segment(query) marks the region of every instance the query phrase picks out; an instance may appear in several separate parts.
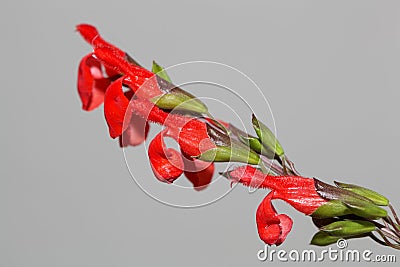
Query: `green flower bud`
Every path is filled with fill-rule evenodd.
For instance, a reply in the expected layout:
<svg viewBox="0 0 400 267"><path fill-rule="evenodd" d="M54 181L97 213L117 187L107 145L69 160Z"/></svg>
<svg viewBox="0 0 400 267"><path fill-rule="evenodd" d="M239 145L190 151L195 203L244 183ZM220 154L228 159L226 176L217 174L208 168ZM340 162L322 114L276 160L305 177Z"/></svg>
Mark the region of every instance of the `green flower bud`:
<svg viewBox="0 0 400 267"><path fill-rule="evenodd" d="M348 190L365 197L372 201L375 204L381 206L386 206L389 204L389 200L387 198L380 194L372 190L359 186L351 184L347 184L335 181L335 184L341 188Z"/></svg>
<svg viewBox="0 0 400 267"><path fill-rule="evenodd" d="M366 202L352 199L350 200L344 200L344 202L349 209L350 209L352 213L356 215L367 219L376 220L387 216L387 211L371 202Z"/></svg>
<svg viewBox="0 0 400 267"><path fill-rule="evenodd" d="M156 74L160 77L169 82L172 82L169 76L162 66L161 66L154 61L153 60L152 68L152 72Z"/></svg>
<svg viewBox="0 0 400 267"><path fill-rule="evenodd" d="M317 208L310 216L320 219L336 217L351 214L351 210L344 203L339 200L331 200Z"/></svg>
<svg viewBox="0 0 400 267"><path fill-rule="evenodd" d="M251 149L260 154L265 156L270 159L274 159L276 154L274 152L262 145L258 138L256 138L252 136L239 136L239 139L245 144L249 146L250 146Z"/></svg>
<svg viewBox="0 0 400 267"><path fill-rule="evenodd" d="M187 95L174 92L170 92L172 93L167 93L160 96L156 96L150 100L158 107L162 109L188 111L203 114L207 113L208 111L207 107L200 101Z"/></svg>
<svg viewBox="0 0 400 267"><path fill-rule="evenodd" d="M310 244L314 245L323 246L329 245L337 242L340 238L341 237L332 236L328 233L323 231L320 231L315 234L310 242Z"/></svg>
<svg viewBox="0 0 400 267"><path fill-rule="evenodd" d="M281 145L274 135L270 129L256 118L254 114L253 113L252 119L253 127L255 130L259 139L263 145L264 146L268 149L272 151L279 156L281 156L285 153Z"/></svg>
<svg viewBox="0 0 400 267"><path fill-rule="evenodd" d="M258 139L254 137L249 136L245 136L239 135L239 137L240 141L246 145L251 146L249 147L258 153L261 153L262 147L262 145Z"/></svg>
<svg viewBox="0 0 400 267"><path fill-rule="evenodd" d="M356 235L360 235L368 233L372 231L376 228L374 224L372 222L360 220L343 220L341 221L337 221L327 225L320 228L321 231L328 232L331 236L342 237L348 237Z"/></svg>
<svg viewBox="0 0 400 267"><path fill-rule="evenodd" d="M255 165L259 163L260 159L258 155L250 150L243 147L233 145L231 146L218 146L215 148L208 150L196 157L197 158L204 161L217 162L228 162L230 161L246 163Z"/></svg>

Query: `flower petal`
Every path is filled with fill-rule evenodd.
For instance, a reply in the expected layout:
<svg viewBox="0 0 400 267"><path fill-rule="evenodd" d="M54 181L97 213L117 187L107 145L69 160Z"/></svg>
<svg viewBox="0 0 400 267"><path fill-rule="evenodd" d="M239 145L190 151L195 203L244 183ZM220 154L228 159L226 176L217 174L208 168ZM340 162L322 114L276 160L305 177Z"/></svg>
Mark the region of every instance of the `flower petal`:
<svg viewBox="0 0 400 267"><path fill-rule="evenodd" d="M124 77L122 77L112 83L107 89L105 94L104 107L104 112L107 123L109 127L109 133L112 138L115 138L121 135L126 129L129 126L132 114L133 113L127 111L129 104L129 100L126 96L122 90L122 81Z"/></svg>
<svg viewBox="0 0 400 267"><path fill-rule="evenodd" d="M81 35L85 40L88 43L94 48L107 48L113 51L113 54L117 55L121 57L125 57L126 53L120 49L113 45L107 42L102 38L97 30L94 26L87 24L80 24L76 26L76 29Z"/></svg>
<svg viewBox="0 0 400 267"><path fill-rule="evenodd" d="M256 220L258 232L261 239L266 243L270 245L274 244L279 240L281 230L279 226L280 221L274 208L271 203L272 198L273 194L269 193L260 204L257 210L256 215Z"/></svg>
<svg viewBox="0 0 400 267"><path fill-rule="evenodd" d="M97 36L98 38L99 34L97 30L94 26L87 24L80 24L76 26L76 29L81 35L85 40L87 42L91 45L93 41Z"/></svg>
<svg viewBox="0 0 400 267"><path fill-rule="evenodd" d="M278 217L280 221L281 233L279 239L277 240L276 245L278 245L282 244L291 230L292 228L293 223L292 219L288 216L284 214L279 214Z"/></svg>
<svg viewBox="0 0 400 267"><path fill-rule="evenodd" d="M120 147L135 146L136 146L144 142L147 136L149 128L149 124L147 123L145 119L140 116L133 114L132 114L130 122L126 129L119 138L120 146Z"/></svg>
<svg viewBox="0 0 400 267"><path fill-rule="evenodd" d="M204 152L208 150L216 147L210 138L207 132L207 127L205 123L200 121L196 119L191 119L182 127L180 131L177 139L180 146L182 150L187 155L193 156L197 156Z"/></svg>
<svg viewBox="0 0 400 267"><path fill-rule="evenodd" d="M164 182L171 183L180 176L183 172L183 166L184 166L181 155L179 152L172 148L165 148L165 144L163 140L165 131L162 131L152 140L149 146L148 153L152 169L155 175L160 181Z"/></svg>
<svg viewBox="0 0 400 267"><path fill-rule="evenodd" d="M214 171L214 164L210 162L206 162L190 157L182 156L184 163L184 173L188 180L192 183L195 190L198 191L204 190L211 182Z"/></svg>
<svg viewBox="0 0 400 267"><path fill-rule="evenodd" d="M107 88L110 84L110 80L104 77L103 78L101 64L92 54L87 54L81 61L79 66L78 75L78 80L77 84L78 90L79 95L82 102L82 106L83 110L90 111L96 108L103 103L104 99L104 94Z"/></svg>
<svg viewBox="0 0 400 267"><path fill-rule="evenodd" d="M273 198L274 191L271 191L264 199L259 206L256 213L256 219L258 231L260 237L265 243L270 245L274 244L278 245L283 242L290 231L292 226L292 220L287 216L282 214L278 215L274 207L272 206L271 201Z"/></svg>

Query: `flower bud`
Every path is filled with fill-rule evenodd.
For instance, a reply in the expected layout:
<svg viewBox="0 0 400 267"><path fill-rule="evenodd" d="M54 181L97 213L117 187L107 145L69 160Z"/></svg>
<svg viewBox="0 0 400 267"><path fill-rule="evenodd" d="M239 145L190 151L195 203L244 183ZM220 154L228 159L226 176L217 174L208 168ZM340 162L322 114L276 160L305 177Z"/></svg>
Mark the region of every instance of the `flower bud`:
<svg viewBox="0 0 400 267"><path fill-rule="evenodd" d="M347 184L335 181L335 184L341 188L351 191L357 194L365 197L372 201L375 204L381 206L386 206L389 204L389 200L387 198L380 194L372 190L359 186L351 184Z"/></svg>
<svg viewBox="0 0 400 267"><path fill-rule="evenodd" d="M272 150L273 152L279 156L282 156L284 153L284 151L278 140L277 140L275 136L270 129L256 118L254 114L252 116L253 129L254 128L260 141L261 141L262 145L266 147L266 149Z"/></svg>
<svg viewBox="0 0 400 267"><path fill-rule="evenodd" d="M320 246L324 246L332 244L337 242L340 238L341 237L332 236L328 233L323 231L320 231L315 234L310 242L310 244Z"/></svg>
<svg viewBox="0 0 400 267"><path fill-rule="evenodd" d="M169 82L172 82L169 76L162 66L161 66L157 63L154 61L153 60L152 68L152 72L156 74L163 79Z"/></svg>
<svg viewBox="0 0 400 267"><path fill-rule="evenodd" d="M343 220L341 221L337 221L322 227L319 229L321 230L328 233L333 236L342 237L348 237L356 235L360 235L368 233L372 231L376 228L374 223L368 221L358 220Z"/></svg>
<svg viewBox="0 0 400 267"><path fill-rule="evenodd" d="M317 208L311 215L314 218L322 219L326 218L330 218L340 216L346 215L351 213L351 210L343 203L339 200L331 200Z"/></svg>
<svg viewBox="0 0 400 267"><path fill-rule="evenodd" d="M259 163L260 159L258 155L250 150L245 148L246 147L237 146L234 144L231 146L218 146L214 148L208 150L196 157L195 158L205 161L216 162L231 162L229 161L246 163L255 165Z"/></svg>
<svg viewBox="0 0 400 267"><path fill-rule="evenodd" d="M269 149L262 145L258 138L256 138L252 136L241 136L240 134L239 138L242 142L243 143L247 145L253 150L258 153L265 156L270 159L274 159L276 154L275 153L275 152L270 149Z"/></svg>
<svg viewBox="0 0 400 267"><path fill-rule="evenodd" d="M207 113L208 111L207 107L200 101L194 98L190 98L189 96L178 93L172 92L168 93L152 98L151 100L156 106L162 109L171 110L189 111L201 114Z"/></svg>
<svg viewBox="0 0 400 267"><path fill-rule="evenodd" d="M387 211L371 202L366 202L352 199L350 200L345 200L345 202L346 206L350 209L352 213L356 215L367 219L376 220L387 216Z"/></svg>

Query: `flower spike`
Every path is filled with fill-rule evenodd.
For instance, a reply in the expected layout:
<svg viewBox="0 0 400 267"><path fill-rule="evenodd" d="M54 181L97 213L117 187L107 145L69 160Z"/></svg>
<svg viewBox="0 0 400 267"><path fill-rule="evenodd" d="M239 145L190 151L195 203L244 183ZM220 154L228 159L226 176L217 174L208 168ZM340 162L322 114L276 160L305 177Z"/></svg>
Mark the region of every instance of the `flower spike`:
<svg viewBox="0 0 400 267"><path fill-rule="evenodd" d="M171 184L183 174L192 183L195 190L200 191L210 186L215 169L214 162L238 162L244 164L221 174L232 183L238 183L251 188L270 190L256 210L256 224L260 239L268 245L281 245L287 237L292 227L293 221L286 214L278 214L271 202L278 199L286 202L296 210L310 217L318 230L311 240L311 244L322 246L331 244L340 239L370 237L379 244L400 250L400 220L392 205L386 197L372 190L356 185L337 182L333 185L327 184L316 178L303 177L294 167L294 163L290 161L273 132L253 114L251 122L257 136L253 136L229 123L213 117L204 103L191 94L174 85L163 67L153 60L151 72L142 66L125 52L104 39L93 25L81 24L75 27L85 41L91 45L93 51L82 58L79 65L77 87L83 110L92 111L104 103L104 113L111 138L118 138L120 147L134 146L143 143L147 136L150 123L160 124L163 128L150 142L148 149L148 155L151 167L157 179L167 184ZM180 151L165 146L164 137L172 138L178 143Z"/></svg>

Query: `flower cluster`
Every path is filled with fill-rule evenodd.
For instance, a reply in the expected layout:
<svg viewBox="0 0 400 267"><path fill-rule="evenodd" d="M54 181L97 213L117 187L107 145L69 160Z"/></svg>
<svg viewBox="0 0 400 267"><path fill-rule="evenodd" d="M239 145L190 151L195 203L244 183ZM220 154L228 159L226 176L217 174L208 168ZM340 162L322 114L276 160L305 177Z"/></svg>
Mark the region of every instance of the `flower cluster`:
<svg viewBox="0 0 400 267"><path fill-rule="evenodd" d="M371 236L374 230L385 239L388 235L393 241L398 242L399 222L394 210L392 210L397 222L392 220L381 206L389 206L389 201L383 196L369 189L354 185L336 182L336 186L329 185L315 178L307 178L299 176L274 176L263 173L251 166L243 166L223 174L230 180L248 186L256 183L262 188L266 188L271 190L258 207L256 215L256 220L260 238L266 243L279 245L284 241L292 226L291 218L283 214L277 214L271 203L274 198L283 200L299 211L312 217L313 221L321 230L312 239L311 243L317 245L327 245L333 243L342 238L352 238L366 236ZM379 225L375 220L383 219L385 226ZM390 245L397 246L387 240Z"/></svg>
<svg viewBox="0 0 400 267"><path fill-rule="evenodd" d="M208 136L206 122L197 119L175 114L170 114L156 106L152 101L154 98L169 95L186 96L185 100L190 99L196 100L190 95L174 89L168 81L141 67L126 53L105 41L93 26L84 24L77 26L77 29L87 42L93 46L93 52L85 56L80 62L78 76L78 90L82 103L82 109L89 111L94 109L104 102L104 113L111 138L119 138L120 147L140 145L146 139L149 129L149 122L160 123L166 128L151 141L148 151L150 162L155 175L161 181L171 183L184 172L186 176L198 190L204 188L211 180L214 170L214 163L206 163L192 157L199 155L203 151L216 147ZM167 136L175 139L180 145L181 153L171 148L166 148L163 138ZM164 99L159 99L160 104Z"/></svg>
<svg viewBox="0 0 400 267"><path fill-rule="evenodd" d="M164 69L154 61L152 71L144 68L125 52L104 40L93 26L85 24L77 25L77 30L88 43L93 47L93 51L80 61L78 76L78 91L84 110L91 111L104 103L104 113L111 138L118 138L121 147L140 145L145 140L151 123L161 124L163 128L149 144L148 157L155 176L162 182L172 183L183 174L190 180L197 191L207 187L214 175L214 162L238 162L246 164L221 174L232 182L240 183L246 186L271 190L256 210L256 220L259 236L267 244L281 245L292 228L292 220L286 214L278 214L272 204L272 200L277 199L283 200L300 212L312 217L314 223L319 229L310 242L316 245L328 245L342 238L352 238L369 236L379 243L400 249L400 221L388 200L383 196L369 189L354 185L336 182L335 186L327 184L315 178L302 177L296 170L271 130L253 115L252 121L256 136L251 135L226 122L214 119L208 111L207 106L194 96L174 85ZM164 140L165 136L174 139L179 145L180 151L166 147ZM393 216L390 216L384 206L388 206Z"/></svg>

